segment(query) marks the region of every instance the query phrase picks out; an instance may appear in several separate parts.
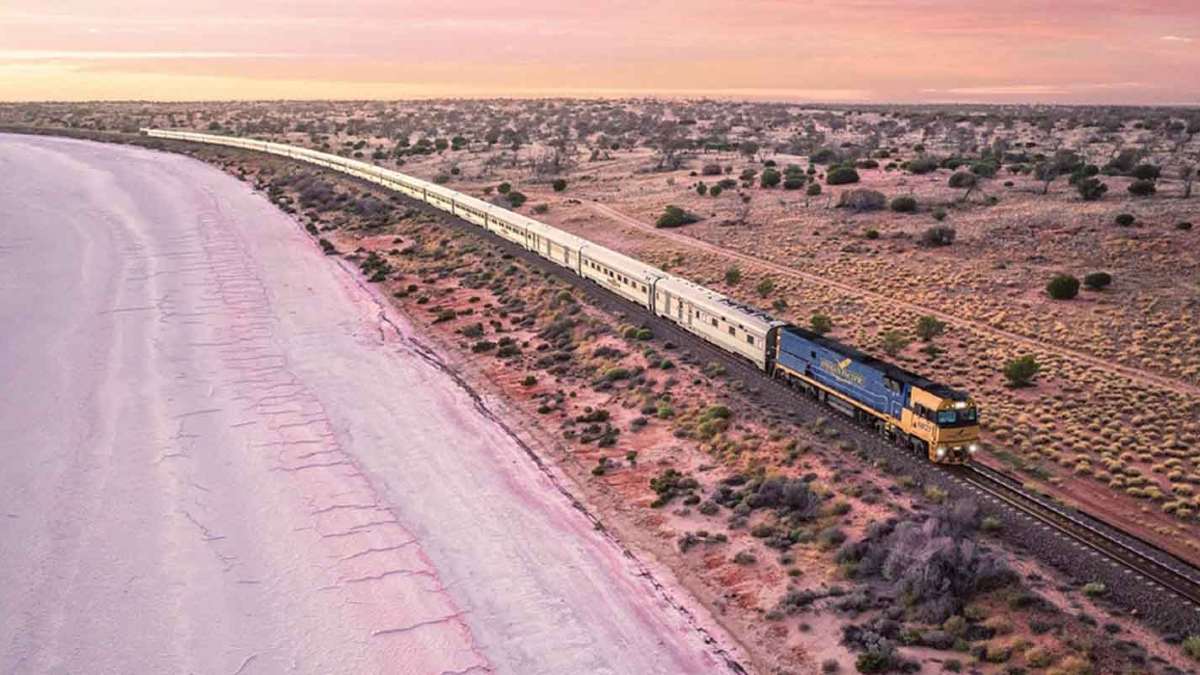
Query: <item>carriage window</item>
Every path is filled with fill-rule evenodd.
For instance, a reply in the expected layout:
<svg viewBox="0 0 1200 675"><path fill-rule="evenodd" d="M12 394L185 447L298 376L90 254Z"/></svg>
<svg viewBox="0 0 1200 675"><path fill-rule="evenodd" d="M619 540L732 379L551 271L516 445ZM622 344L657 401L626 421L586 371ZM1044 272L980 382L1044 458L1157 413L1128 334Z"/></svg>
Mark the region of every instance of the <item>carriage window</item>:
<svg viewBox="0 0 1200 675"><path fill-rule="evenodd" d="M714 319L711 320L713 326L716 327L718 326L718 320L714 318Z"/></svg>
<svg viewBox="0 0 1200 675"><path fill-rule="evenodd" d="M754 336L750 335L746 335L747 343L754 346L755 342Z"/></svg>
<svg viewBox="0 0 1200 675"><path fill-rule="evenodd" d="M728 331L730 335L736 335L736 329L732 326L728 326Z"/></svg>

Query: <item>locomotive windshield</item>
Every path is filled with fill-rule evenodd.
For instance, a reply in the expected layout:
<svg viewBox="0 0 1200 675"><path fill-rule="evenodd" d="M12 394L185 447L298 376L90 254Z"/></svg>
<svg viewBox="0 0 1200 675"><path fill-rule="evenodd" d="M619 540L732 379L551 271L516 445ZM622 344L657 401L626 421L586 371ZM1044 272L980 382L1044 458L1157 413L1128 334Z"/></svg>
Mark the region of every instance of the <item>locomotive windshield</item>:
<svg viewBox="0 0 1200 675"><path fill-rule="evenodd" d="M977 418L977 411L973 408L962 408L964 409L938 411L936 417L937 424L942 427L953 426L963 426L974 424Z"/></svg>

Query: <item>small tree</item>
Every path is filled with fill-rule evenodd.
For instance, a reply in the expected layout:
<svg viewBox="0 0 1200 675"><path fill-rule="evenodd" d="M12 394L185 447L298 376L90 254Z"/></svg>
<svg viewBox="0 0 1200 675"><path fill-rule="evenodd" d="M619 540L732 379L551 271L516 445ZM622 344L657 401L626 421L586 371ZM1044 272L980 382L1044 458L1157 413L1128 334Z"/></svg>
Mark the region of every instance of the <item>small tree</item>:
<svg viewBox="0 0 1200 675"><path fill-rule="evenodd" d="M770 295L774 290L776 286L774 280L768 277L761 280L756 287L756 291L760 297L764 298Z"/></svg>
<svg viewBox="0 0 1200 675"><path fill-rule="evenodd" d="M782 179L780 172L774 169L766 169L762 174L760 178L760 185L764 188L772 188L778 186Z"/></svg>
<svg viewBox="0 0 1200 675"><path fill-rule="evenodd" d="M696 186L696 190L699 195L703 196L707 194L709 190L708 186L703 182L699 182Z"/></svg>
<svg viewBox="0 0 1200 675"><path fill-rule="evenodd" d="M552 187L555 192L562 192L566 190L567 186L567 180L560 178L553 181Z"/></svg>
<svg viewBox="0 0 1200 675"><path fill-rule="evenodd" d="M1004 368L1004 374L1010 386L1016 388L1029 386L1034 378L1041 370L1041 366L1032 355L1025 355L1009 361Z"/></svg>
<svg viewBox="0 0 1200 675"><path fill-rule="evenodd" d="M509 191L506 196L510 204L514 208L518 208L526 202L527 198L523 193L516 191Z"/></svg>
<svg viewBox="0 0 1200 675"><path fill-rule="evenodd" d="M1075 298L1079 292L1080 283L1078 279L1073 276L1066 274L1060 274L1051 279L1046 286L1047 293L1054 299L1059 300L1067 300Z"/></svg>
<svg viewBox="0 0 1200 675"><path fill-rule="evenodd" d="M1059 176L1061 171L1058 162L1049 160L1039 163L1035 168L1034 175L1043 184L1042 195L1047 194L1051 183Z"/></svg>
<svg viewBox="0 0 1200 675"><path fill-rule="evenodd" d="M1076 188L1081 197L1085 201L1095 201L1101 199L1108 189L1107 185L1098 179L1093 177L1089 177L1081 180L1076 183Z"/></svg>
<svg viewBox="0 0 1200 675"><path fill-rule="evenodd" d="M886 330L881 335L881 341L884 352L891 356L895 356L912 342L901 332L894 330Z"/></svg>
<svg viewBox="0 0 1200 675"><path fill-rule="evenodd" d="M1110 285L1113 280L1111 274L1102 271L1087 274L1084 278L1083 282L1086 287L1091 290L1096 291L1102 290Z"/></svg>
<svg viewBox="0 0 1200 675"><path fill-rule="evenodd" d="M508 194L511 190L511 185L507 182L502 182L497 188L497 192L503 195Z"/></svg>
<svg viewBox="0 0 1200 675"><path fill-rule="evenodd" d="M737 285L742 280L742 273L738 267L734 266L729 268L725 271L724 278L725 284L731 286Z"/></svg>
<svg viewBox="0 0 1200 675"><path fill-rule="evenodd" d="M923 341L928 342L941 335L945 332L946 327L946 323L929 314L919 317L916 326L916 335Z"/></svg>
<svg viewBox="0 0 1200 675"><path fill-rule="evenodd" d="M814 313L811 317L810 322L810 327L813 332L823 335L829 333L833 327L832 319L826 315L818 313Z"/></svg>

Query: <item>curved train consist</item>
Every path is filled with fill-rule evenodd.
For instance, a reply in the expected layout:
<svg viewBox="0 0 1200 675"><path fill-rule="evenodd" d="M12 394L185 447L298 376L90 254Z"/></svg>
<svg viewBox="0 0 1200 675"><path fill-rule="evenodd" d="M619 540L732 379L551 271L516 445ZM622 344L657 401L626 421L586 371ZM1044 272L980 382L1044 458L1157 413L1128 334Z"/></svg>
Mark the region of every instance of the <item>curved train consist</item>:
<svg viewBox="0 0 1200 675"><path fill-rule="evenodd" d="M142 129L150 137L223 145L279 155L327 167L408 195L505 238L669 320L706 341L753 363L758 369L812 395L839 412L876 428L882 435L926 454L931 462L953 464L967 462L978 447L979 427L976 404L967 394L933 382L816 333L777 320L766 313L680 277L515 212L445 187L365 162L295 146L258 140L181 131Z"/></svg>

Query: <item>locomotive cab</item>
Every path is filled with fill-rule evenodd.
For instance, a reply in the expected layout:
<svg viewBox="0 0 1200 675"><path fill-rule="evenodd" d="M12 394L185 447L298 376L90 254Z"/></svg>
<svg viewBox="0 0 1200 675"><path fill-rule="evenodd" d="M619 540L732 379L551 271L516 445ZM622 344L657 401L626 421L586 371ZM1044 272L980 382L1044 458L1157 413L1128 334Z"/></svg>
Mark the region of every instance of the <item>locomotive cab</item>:
<svg viewBox="0 0 1200 675"><path fill-rule="evenodd" d="M911 395L910 406L904 410L902 420L915 447L924 446L929 460L936 463L957 464L966 463L979 447L979 418L977 405L967 394L942 387L933 387L929 390L914 386Z"/></svg>

